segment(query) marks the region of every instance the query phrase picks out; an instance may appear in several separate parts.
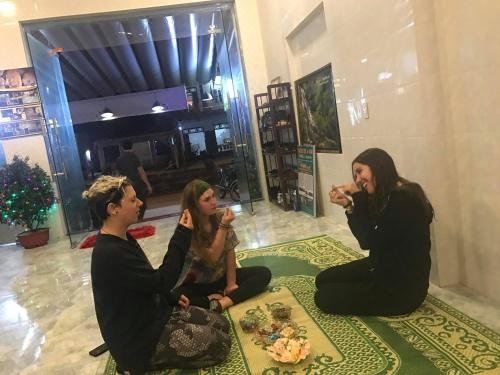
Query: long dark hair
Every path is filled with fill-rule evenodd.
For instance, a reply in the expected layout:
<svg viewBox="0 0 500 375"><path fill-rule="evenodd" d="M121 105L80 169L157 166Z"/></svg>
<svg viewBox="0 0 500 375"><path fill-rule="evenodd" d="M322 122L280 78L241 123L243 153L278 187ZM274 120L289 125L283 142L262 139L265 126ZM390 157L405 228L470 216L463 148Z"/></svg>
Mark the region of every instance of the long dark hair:
<svg viewBox="0 0 500 375"><path fill-rule="evenodd" d="M434 215L434 210L425 193L421 186L400 176L397 170L393 159L387 152L379 148L369 148L358 155L352 162L352 166L356 163L364 164L370 167L375 183L375 193L369 196L369 212L372 217L378 217L387 205L390 195L394 190L401 189L405 189L414 193L421 202L426 212L426 216L430 221ZM353 179L355 177L353 171Z"/></svg>
<svg viewBox="0 0 500 375"><path fill-rule="evenodd" d="M193 222L192 240L194 247L199 249L210 246L215 236L215 232L218 227L217 219L215 214L208 217L211 224L212 229L211 233L207 233L202 226L202 215L199 209L198 200L203 193L211 187L209 184L204 181L199 179L195 179L188 183L183 190L181 201L181 207L182 211L185 209L189 209Z"/></svg>

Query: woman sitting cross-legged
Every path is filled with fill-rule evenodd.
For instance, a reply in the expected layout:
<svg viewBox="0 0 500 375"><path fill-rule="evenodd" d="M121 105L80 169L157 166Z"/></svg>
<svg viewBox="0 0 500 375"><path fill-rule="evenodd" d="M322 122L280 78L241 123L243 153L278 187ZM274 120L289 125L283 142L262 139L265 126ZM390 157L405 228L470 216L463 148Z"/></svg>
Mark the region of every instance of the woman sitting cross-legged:
<svg viewBox="0 0 500 375"><path fill-rule="evenodd" d="M130 181L123 177L101 176L83 195L96 215L103 223L96 240L91 263L92 286L97 319L102 336L119 368L132 374L141 374L148 370L166 368L197 368L211 366L223 361L230 350L229 322L223 317L208 310L190 306L189 299L182 295L173 296L170 292L178 279L183 266L186 253L190 246L193 225L189 211L185 210L168 246L168 250L159 269L154 269L137 241L127 233L127 228L138 221L142 202L138 199Z"/></svg>
<svg viewBox="0 0 500 375"><path fill-rule="evenodd" d="M424 300L427 294L431 262L430 257L430 224L433 218L433 209L420 185L409 181L399 176L392 158L384 150L373 148L365 151L355 158L352 164L353 182L333 187L330 196L331 202L345 207L349 227L363 249L370 249L369 257L327 269L317 275L315 301L317 306L325 312L335 314L374 315L388 316L405 314L414 311Z"/></svg>
<svg viewBox="0 0 500 375"><path fill-rule="evenodd" d="M239 242L231 224L235 218L234 214L230 208L223 210L218 210L214 191L207 182L196 179L187 184L183 191L182 200L182 209L187 209L191 212L193 220L193 227L191 246L180 278L177 284L176 293L185 295L190 299L192 304L207 308L219 312L233 305L241 302L262 292L270 282L271 273L268 268L260 266L236 268L235 247Z"/></svg>

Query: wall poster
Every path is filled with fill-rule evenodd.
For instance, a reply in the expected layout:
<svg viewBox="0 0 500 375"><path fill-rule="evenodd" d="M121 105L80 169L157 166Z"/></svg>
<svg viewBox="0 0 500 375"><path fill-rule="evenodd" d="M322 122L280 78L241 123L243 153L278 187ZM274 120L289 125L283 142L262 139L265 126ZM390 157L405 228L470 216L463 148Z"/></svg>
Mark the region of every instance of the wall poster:
<svg viewBox="0 0 500 375"><path fill-rule="evenodd" d="M317 218L316 185L316 169L315 162L316 164L315 146L303 144L297 146L298 164L298 191L301 210Z"/></svg>
<svg viewBox="0 0 500 375"><path fill-rule="evenodd" d="M42 133L43 117L37 85L33 68L21 68L17 69L0 70L0 139L12 138Z"/></svg>
<svg viewBox="0 0 500 375"><path fill-rule="evenodd" d="M298 121L301 143L308 144L312 144L316 146L316 152L321 152L342 153L339 126L331 64L329 64L294 82L297 96Z"/></svg>

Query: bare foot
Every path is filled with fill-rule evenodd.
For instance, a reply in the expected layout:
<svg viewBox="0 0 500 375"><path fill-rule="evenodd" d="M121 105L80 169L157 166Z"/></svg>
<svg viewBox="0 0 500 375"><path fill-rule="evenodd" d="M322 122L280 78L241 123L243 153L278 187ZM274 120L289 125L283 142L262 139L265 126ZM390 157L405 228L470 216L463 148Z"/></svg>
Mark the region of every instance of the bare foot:
<svg viewBox="0 0 500 375"><path fill-rule="evenodd" d="M216 293L208 295L208 299L211 300L219 300L223 298L223 295Z"/></svg>
<svg viewBox="0 0 500 375"><path fill-rule="evenodd" d="M234 302L228 296L224 296L222 299L218 300L219 303L221 307L222 312L223 311L230 307L234 305Z"/></svg>
<svg viewBox="0 0 500 375"><path fill-rule="evenodd" d="M215 299L211 300L209 305L210 305L209 309L214 312L221 313L228 308L232 306L233 306L234 303L229 297L225 296L223 298L219 299Z"/></svg>

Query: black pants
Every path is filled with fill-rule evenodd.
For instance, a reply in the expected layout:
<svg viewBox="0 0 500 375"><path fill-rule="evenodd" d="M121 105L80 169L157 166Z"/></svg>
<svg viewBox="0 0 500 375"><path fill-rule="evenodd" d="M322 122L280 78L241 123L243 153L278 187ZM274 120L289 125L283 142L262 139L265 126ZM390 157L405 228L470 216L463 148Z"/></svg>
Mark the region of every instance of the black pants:
<svg viewBox="0 0 500 375"><path fill-rule="evenodd" d="M342 265L332 267L321 272L317 275L315 281L317 290L315 294L315 303L323 312L342 315L365 315L386 316L407 314L413 311L423 302L426 293L417 293L407 290L399 292L385 288L374 280L372 268L368 258L364 258Z"/></svg>
<svg viewBox="0 0 500 375"><path fill-rule="evenodd" d="M239 288L227 295L236 304L237 304L254 296L262 292L270 282L272 276L270 271L267 267L259 266L254 266L250 267L236 268L236 282ZM182 285L176 289L175 293L183 294L190 299L191 305L207 308L209 307L209 301L207 296L211 294L218 293L222 294L226 285L226 277L225 275L213 283L203 284L188 284Z"/></svg>

